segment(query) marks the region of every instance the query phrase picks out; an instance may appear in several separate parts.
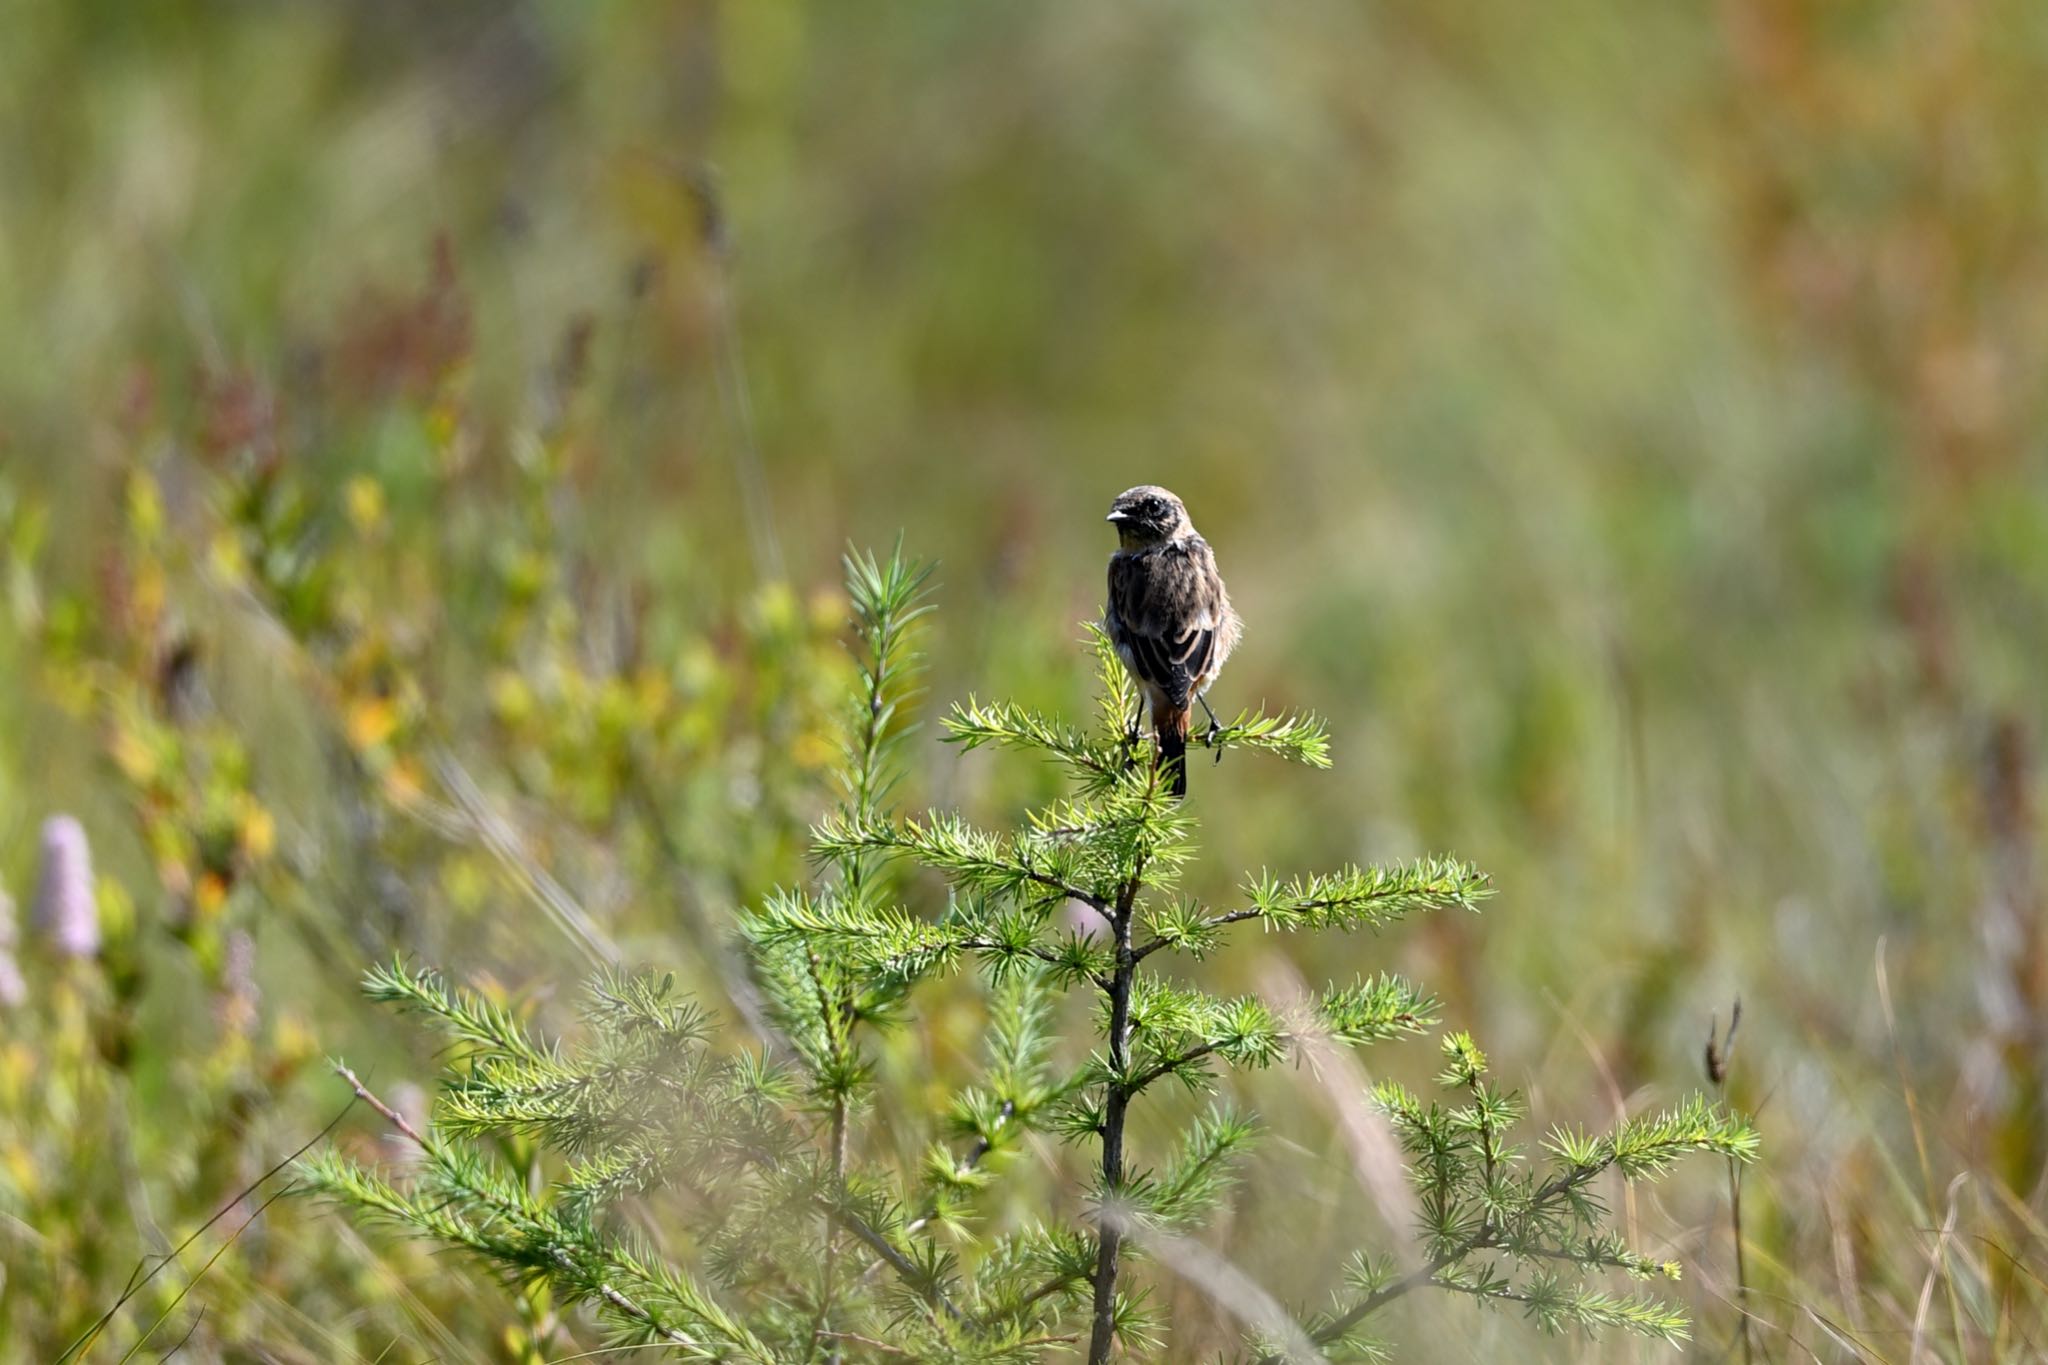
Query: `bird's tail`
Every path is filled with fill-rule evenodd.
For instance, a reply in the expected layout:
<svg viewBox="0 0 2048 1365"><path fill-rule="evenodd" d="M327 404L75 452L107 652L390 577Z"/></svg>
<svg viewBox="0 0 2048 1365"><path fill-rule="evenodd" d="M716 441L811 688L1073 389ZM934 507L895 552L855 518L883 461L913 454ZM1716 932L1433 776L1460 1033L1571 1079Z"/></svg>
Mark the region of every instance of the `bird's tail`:
<svg viewBox="0 0 2048 1365"><path fill-rule="evenodd" d="M1186 749L1190 726L1190 707L1162 707L1156 716L1156 733L1160 765L1167 768L1171 794L1177 799L1184 798L1187 792Z"/></svg>

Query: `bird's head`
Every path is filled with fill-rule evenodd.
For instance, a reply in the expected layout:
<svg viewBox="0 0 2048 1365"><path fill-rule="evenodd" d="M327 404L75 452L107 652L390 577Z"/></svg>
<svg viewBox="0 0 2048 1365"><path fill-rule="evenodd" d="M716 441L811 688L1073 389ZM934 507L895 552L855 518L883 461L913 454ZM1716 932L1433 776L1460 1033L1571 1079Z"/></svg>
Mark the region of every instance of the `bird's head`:
<svg viewBox="0 0 2048 1365"><path fill-rule="evenodd" d="M1113 502L1106 519L1116 527L1123 547L1129 549L1157 545L1186 533L1192 529L1185 507L1176 495L1164 488L1154 485L1141 485L1122 492Z"/></svg>

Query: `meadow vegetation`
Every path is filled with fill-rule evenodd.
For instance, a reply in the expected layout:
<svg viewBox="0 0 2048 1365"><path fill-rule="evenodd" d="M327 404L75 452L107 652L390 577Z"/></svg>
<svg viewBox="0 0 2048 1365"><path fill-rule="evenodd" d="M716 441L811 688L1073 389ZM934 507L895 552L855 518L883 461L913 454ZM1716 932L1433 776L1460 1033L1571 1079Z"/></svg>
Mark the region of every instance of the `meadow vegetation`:
<svg viewBox="0 0 2048 1365"><path fill-rule="evenodd" d="M568 1199L737 1331L785 1352L1086 1351L1095 1301L1071 1276L998 1337L961 1335L940 1294L968 1315L1087 1265L1099 1206L1141 1228L1127 1344L1176 1359L1296 1349L1478 1228L1504 1253L1515 1213L1614 1134L1573 1249L1617 1273L1476 1281L1376 1304L1370 1333L1404 1359L2026 1361L2048 1336L2041 1187L2048 1150L2041 660L2048 657L2048 464L2040 447L2044 228L2032 115L2048 43L2028 8L1735 2L1700 12L1581 3L1483 14L1427 5L880 7L796 4L27 4L9 8L0 80L0 894L0 1359L562 1360L633 1324L593 1283L525 1264L503 1274L337 1208L431 1187L455 1168L553 1216ZM1250 627L1215 695L1222 712L1324 717L1328 771L1232 745L1179 812L988 744L1084 745L1101 695L1083 637L1099 607L1108 497L1150 479L1184 494ZM1161 942L1147 1062L1113 1055L1089 1001L1116 925L965 865L1044 842L1087 800L1136 801L1149 836L1187 851L1132 943ZM721 1171L730 1200L619 1186L635 1149L585 1111L507 1112L540 1065L682 1068L716 1097L702 1139L757 1119L783 1170ZM849 729L847 705L875 682L871 559L845 588L842 555L897 539L933 560L922 681ZM1458 876L1485 869L1484 909L1270 928L1321 874ZM1432 995L1428 1036L1333 1047L1393 979ZM1097 1190L1106 1098L1146 1077L1131 1189ZM1728 1158L1632 1167L1619 1153L1666 1117ZM717 1239L754 1219L791 1240L784 1288ZM362 994L476 1023L455 1048ZM1690 1336L1571 1326L1683 1310ZM1463 1195L1437 1207L1402 1174L1434 1170ZM1432 1095L1478 1153L1447 1160Z"/></svg>

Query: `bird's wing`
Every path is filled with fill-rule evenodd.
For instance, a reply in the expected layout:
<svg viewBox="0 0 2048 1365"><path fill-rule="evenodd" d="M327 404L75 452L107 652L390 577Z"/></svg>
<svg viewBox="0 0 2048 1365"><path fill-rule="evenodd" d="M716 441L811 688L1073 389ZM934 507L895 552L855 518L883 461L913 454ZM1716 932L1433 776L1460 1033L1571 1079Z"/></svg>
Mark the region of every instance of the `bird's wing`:
<svg viewBox="0 0 2048 1365"><path fill-rule="evenodd" d="M1160 689L1174 707L1187 707L1196 680L1208 675L1215 658L1219 625L1220 587L1205 545L1198 543L1188 547L1168 546L1150 554L1113 556L1109 571L1109 623L1113 641L1122 648L1139 678Z"/></svg>

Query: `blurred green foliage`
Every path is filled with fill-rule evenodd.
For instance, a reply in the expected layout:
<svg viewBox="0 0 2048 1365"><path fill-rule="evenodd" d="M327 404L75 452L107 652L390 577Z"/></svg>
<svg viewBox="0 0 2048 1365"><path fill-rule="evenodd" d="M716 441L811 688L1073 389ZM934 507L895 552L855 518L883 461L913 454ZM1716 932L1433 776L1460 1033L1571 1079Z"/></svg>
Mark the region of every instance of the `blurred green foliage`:
<svg viewBox="0 0 2048 1365"><path fill-rule="evenodd" d="M1258 971L1402 968L1432 982L1514 1085L1598 1122L1692 1086L1710 1013L1747 1002L1729 1098L1758 1115L1769 1157L1744 1190L1758 1342L1780 1357L2006 1359L2038 1339L2048 973L2040 846L2048 573L2043 196L2035 111L2048 45L2038 6L1735 0L1714 7L1136 4L494 3L13 3L0 49L0 882L28 912L41 819L74 812L94 840L107 946L89 970L21 958L29 993L0 1051L0 1359L48 1359L158 1256L326 1122L342 1100L309 1057L387 1049L350 988L370 957L411 947L527 1012L601 944L689 972L716 999L730 908L788 878L816 812L839 669L838 553L895 536L941 559L945 619L930 690L1078 710L1069 643L1098 606L1107 498L1144 479L1184 494L1251 628L1216 697L1328 715L1339 765L1328 777L1232 764L1194 775L1210 844L1189 891L1222 896L1240 868L1397 859L1453 847L1502 888L1483 921L1427 923L1366 950L1276 939ZM478 1294L285 1201L251 1225L150 1344L200 1357L374 1358L390 1344L464 1360L530 1348L547 1306ZM1245 1094L1312 1156L1250 1170L1227 1249L1285 1285L1377 1214L1332 1082L1274 1074ZM1690 1254L1705 1353L1734 1336L1725 1193L1704 1185L1653 1210ZM918 798L999 812L1051 789L928 749ZM965 1027L938 1001L884 1067L908 1088ZM233 1212L143 1292L159 1312L242 1215ZM1447 1359L1488 1353L1491 1326L1440 1323Z"/></svg>

